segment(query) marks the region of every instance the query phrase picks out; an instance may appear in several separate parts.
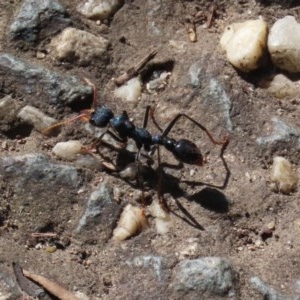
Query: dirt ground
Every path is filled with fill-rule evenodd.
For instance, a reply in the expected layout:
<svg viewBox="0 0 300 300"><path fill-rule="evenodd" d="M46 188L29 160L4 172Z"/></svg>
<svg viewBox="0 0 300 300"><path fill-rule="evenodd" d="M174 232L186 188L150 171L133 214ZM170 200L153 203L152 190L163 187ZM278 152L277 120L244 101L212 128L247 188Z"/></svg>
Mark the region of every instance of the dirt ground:
<svg viewBox="0 0 300 300"><path fill-rule="evenodd" d="M82 181L79 188L61 187L50 182L47 186L36 183L28 183L23 191L16 190L16 177L1 177L0 242L0 257L1 275L13 276L11 263L16 260L25 268L54 280L72 290L78 289L94 299L179 299L183 295L173 291L171 281L167 286L156 282L154 277L141 269L124 267L125 262L137 256L152 254L165 257L167 262L165 268L172 271L181 254L195 244L196 248L186 257L219 256L228 259L238 274L235 290L237 299L264 299L249 283L250 277L257 276L283 294L294 295L294 284L300 277L299 249L300 245L299 190L290 195L276 194L269 189L269 178L273 157L277 155L286 157L297 167L300 162L299 150L296 137L286 141L258 144L257 139L268 135L272 129L271 117L277 117L293 127L299 128L299 98L277 100L260 86L260 81L278 72L268 61L262 70L248 74L240 74L226 60L219 47L220 37L226 25L262 16L270 26L279 18L289 14L300 20L300 9L288 2L278 4L271 1L215 1L215 14L207 29L204 25L210 16L211 1L146 1L142 0L126 1L109 22L101 27L79 15L76 9L77 1L60 0L72 19L74 27L105 36L111 42L106 58L84 67L71 63L55 63L49 54L42 60L36 59L36 52L45 50L51 36L30 47L20 47L8 39L7 32L21 1L0 2L0 48L2 53L9 53L63 74L89 78L98 88L98 101L110 107L117 113L125 108L136 124L142 125L146 105L155 106L155 118L163 128L180 111L201 122L218 139L228 135L230 143L220 158L220 146L214 146L199 128L187 120L182 119L174 127L170 135L175 138L182 137L196 142L209 162L203 167L187 165L180 169L165 167L163 193L174 223L173 229L165 235L158 235L150 215L150 227L137 236L120 243L111 240L111 233L120 213L109 215L109 235L103 235L97 226L77 235L74 231L85 209L87 200L95 187L103 181L114 190L114 198L121 206L129 202L138 205L139 189L134 182L127 182L114 173L77 167ZM96 139L84 129L85 123L75 122L63 128L57 137L47 137L34 130L22 130L24 125L12 124L9 130L1 132L1 157L16 156L32 153L43 153L51 157L51 162L73 166L72 162L57 159L50 151L59 140L79 139L88 147ZM111 79L118 76L140 60L155 47L159 52L140 74L144 85L142 97L137 104L122 102L113 97L114 84ZM21 105L32 104L49 116L62 120L90 107L92 98L83 103L57 107L44 101L35 102L18 90L18 86L5 78L0 78L0 96L12 95ZM163 89L153 93L147 92L146 85L154 72L169 71L171 75ZM133 154L125 150L120 153L104 147L103 154L118 164L120 169L133 160ZM59 239L55 253L44 250L46 246L54 244L52 239L31 240L30 234L37 231L58 233ZM203 21L196 25L197 42L190 42L185 25L195 12L203 12ZM151 167L154 171L144 180L149 202L157 196L156 163ZM191 83L189 70L193 64L200 67L199 84ZM173 166L178 163L165 149L161 149L161 160ZM275 230L270 236L262 237L259 232L270 222L275 222ZM188 293L184 299L199 299L196 294ZM148 130L154 134L157 130L150 120ZM148 296L140 296L146 290ZM214 82L218 88L211 88Z"/></svg>

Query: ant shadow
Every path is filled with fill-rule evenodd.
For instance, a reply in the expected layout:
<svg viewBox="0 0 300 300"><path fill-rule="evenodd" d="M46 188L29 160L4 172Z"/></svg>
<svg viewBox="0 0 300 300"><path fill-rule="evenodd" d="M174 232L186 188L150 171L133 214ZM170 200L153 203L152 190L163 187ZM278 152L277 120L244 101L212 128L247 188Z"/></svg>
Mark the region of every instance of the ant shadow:
<svg viewBox="0 0 300 300"><path fill-rule="evenodd" d="M164 172L164 168L180 169L184 167L182 163L176 165L172 165L165 163L161 163L162 174L161 174L163 183L161 189L161 195L168 194L172 196L177 206L181 213L175 211L170 209L166 202L164 203L169 212L196 229L205 230L204 228L191 213L183 205L178 198L184 198L200 205L207 210L217 213L225 213L229 211L229 202L225 194L220 191L225 189L227 187L231 174L230 170L224 156L224 152L227 145L224 145L221 149L219 158L221 159L225 172L225 176L221 185L216 185L200 181L195 181L183 180L171 174ZM152 163L148 161L148 165L141 165L141 173L145 190L158 189L159 179L160 181L158 171L152 168L153 158L151 158ZM125 168L130 164L134 164L135 160L135 153L124 149L118 151L116 162L116 164L120 169ZM199 187L204 186L204 188L198 192L190 194L185 190L180 187L180 182L192 187ZM134 180L123 179L118 172L112 172L111 174L117 178L121 179L134 188L141 188Z"/></svg>

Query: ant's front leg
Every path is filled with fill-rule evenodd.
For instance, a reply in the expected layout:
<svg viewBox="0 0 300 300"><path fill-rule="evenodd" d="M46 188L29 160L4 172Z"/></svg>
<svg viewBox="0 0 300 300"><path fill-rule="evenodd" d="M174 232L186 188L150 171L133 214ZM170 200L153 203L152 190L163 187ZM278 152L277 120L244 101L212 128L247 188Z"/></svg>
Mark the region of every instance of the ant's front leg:
<svg viewBox="0 0 300 300"><path fill-rule="evenodd" d="M151 117L152 121L157 128L160 132L164 132L163 131L159 125L158 124L156 120L154 115L155 109L155 108L151 106L147 106L146 109L144 117L143 128L146 128L148 123L148 120L149 116Z"/></svg>
<svg viewBox="0 0 300 300"><path fill-rule="evenodd" d="M121 149L125 148L127 144L127 138L122 138L117 135L113 132L108 129L106 129L100 136L94 144L93 147L97 150L95 151L99 152L98 150L101 144L105 143L108 146L115 149L116 150L120 150L119 148L115 147L111 144L103 141L103 137L106 135L108 135L111 137L116 141L122 144Z"/></svg>

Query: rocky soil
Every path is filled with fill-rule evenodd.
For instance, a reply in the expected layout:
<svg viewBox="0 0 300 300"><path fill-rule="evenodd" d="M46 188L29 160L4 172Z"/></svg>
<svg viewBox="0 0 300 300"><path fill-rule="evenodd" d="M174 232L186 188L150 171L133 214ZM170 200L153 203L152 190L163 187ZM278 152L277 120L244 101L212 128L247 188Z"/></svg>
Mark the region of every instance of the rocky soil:
<svg viewBox="0 0 300 300"><path fill-rule="evenodd" d="M289 74L276 69L267 55L260 69L247 73L237 71L227 60L219 45L221 35L228 24L263 17L270 28L277 19L291 14L300 23L300 9L295 1L182 1L166 0L106 1L113 4L108 13L87 12L87 7L102 1L81 1L13 0L0 3L0 261L0 299L27 299L37 297L45 299L63 299L57 287L42 296L40 286L32 286L17 266L36 274L41 275L67 289L79 299L300 299L300 226L298 189L289 193L275 193L271 187L270 177L274 156L282 156L289 160L298 175L300 161L299 74ZM116 240L112 234L127 203L143 209L141 184L123 172L129 165L136 172L135 158L136 146L131 139L126 145L116 142L108 134L96 153L91 151L105 129L95 127L82 118L45 130L54 124L82 114L86 117L96 104L90 82L95 84L97 104L107 105L117 116L125 109L135 125L142 128L146 106L155 107L155 120L164 130L177 113L184 113L199 122L208 129L217 141L229 137L227 148L212 143L206 134L194 123L183 117L174 126L168 135L176 140L182 138L194 141L208 162L204 166L182 165L164 147L160 147L163 174L160 192L157 152L150 158L142 155L141 175L145 192L147 228L135 232L124 241ZM129 72L153 50L158 51L136 75L136 94L118 95L116 81L125 71ZM79 153L60 158L51 151L57 143L76 139L84 146ZM157 202L161 193L165 202L167 229L163 234L156 228L157 217L148 206ZM270 88L272 79L279 74L289 82L283 94ZM147 128L152 135L160 132L150 117Z"/></svg>

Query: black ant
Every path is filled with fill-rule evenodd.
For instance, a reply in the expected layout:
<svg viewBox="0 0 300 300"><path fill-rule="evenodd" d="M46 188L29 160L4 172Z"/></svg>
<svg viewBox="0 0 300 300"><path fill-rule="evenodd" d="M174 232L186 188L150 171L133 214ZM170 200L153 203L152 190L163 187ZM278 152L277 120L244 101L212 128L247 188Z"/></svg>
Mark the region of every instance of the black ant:
<svg viewBox="0 0 300 300"><path fill-rule="evenodd" d="M108 134L117 141L121 143L127 143L128 138L134 140L138 150L136 158L138 177L143 192L143 185L140 174L140 154L142 149L152 155L159 146L163 146L174 155L174 156L179 162L189 164L201 166L204 164L204 159L200 151L194 142L186 139L182 139L176 140L167 136L181 116L187 118L205 132L213 144L218 145L226 146L229 140L226 136L220 141L215 140L209 131L205 127L195 120L184 113L180 113L176 115L166 128L163 131L155 121L152 108L147 106L144 118L143 127L137 127L130 119L125 109L120 115L115 116L111 109L103 105L97 106L97 92L94 84L87 79L85 79L87 83L93 87L94 92L93 103L94 109L84 111L79 115L75 117L56 124L46 129L46 131L50 130L67 122L80 118L88 118L89 122L93 125L100 128L108 127L100 136L96 144L100 144L102 139L105 134ZM153 135L146 129L149 115L150 115L155 125L162 132L159 134ZM109 127L114 130L110 132ZM160 167L160 156L159 158L159 169ZM161 186L161 178L159 184ZM160 194L158 199L161 199Z"/></svg>

